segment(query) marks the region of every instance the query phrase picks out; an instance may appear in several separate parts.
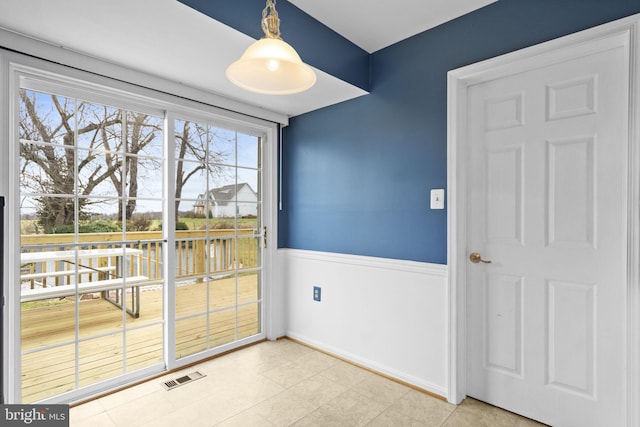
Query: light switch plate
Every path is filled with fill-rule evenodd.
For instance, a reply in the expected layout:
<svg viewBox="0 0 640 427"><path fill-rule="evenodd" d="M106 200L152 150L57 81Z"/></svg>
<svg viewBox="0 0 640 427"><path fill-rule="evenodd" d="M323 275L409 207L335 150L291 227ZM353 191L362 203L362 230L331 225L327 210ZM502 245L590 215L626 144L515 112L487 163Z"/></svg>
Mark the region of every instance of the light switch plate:
<svg viewBox="0 0 640 427"><path fill-rule="evenodd" d="M445 193L444 189L432 189L431 191L430 202L430 208L433 209L444 209L445 207Z"/></svg>

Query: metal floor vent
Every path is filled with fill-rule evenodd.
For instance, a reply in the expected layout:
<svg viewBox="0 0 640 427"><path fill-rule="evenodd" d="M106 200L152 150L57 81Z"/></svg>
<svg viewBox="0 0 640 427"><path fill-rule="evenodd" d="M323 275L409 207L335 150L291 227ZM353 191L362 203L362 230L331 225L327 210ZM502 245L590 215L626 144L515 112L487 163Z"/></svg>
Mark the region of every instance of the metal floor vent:
<svg viewBox="0 0 640 427"><path fill-rule="evenodd" d="M198 371L196 371L184 376L183 376L164 382L163 385L166 390L171 390L176 388L187 383L194 381L201 378L205 377L206 375Z"/></svg>

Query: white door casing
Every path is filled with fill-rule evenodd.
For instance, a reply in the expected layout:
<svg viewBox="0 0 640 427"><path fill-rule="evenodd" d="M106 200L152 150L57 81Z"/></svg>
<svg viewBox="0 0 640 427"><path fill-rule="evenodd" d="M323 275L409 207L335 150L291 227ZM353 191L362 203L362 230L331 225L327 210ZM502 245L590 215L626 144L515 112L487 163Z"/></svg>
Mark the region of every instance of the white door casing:
<svg viewBox="0 0 640 427"><path fill-rule="evenodd" d="M449 118L450 330L451 334L449 400L457 404L468 394L544 421L567 426L581 417L598 425L598 416L619 416L613 425L636 425L638 380L631 374L638 370L637 305L638 300L636 255L638 242L637 205L637 147L628 141L637 141L637 120L633 120L637 76L629 80L638 19L634 17L449 73L450 114ZM474 250L495 262L487 265L470 263L467 256Z"/></svg>

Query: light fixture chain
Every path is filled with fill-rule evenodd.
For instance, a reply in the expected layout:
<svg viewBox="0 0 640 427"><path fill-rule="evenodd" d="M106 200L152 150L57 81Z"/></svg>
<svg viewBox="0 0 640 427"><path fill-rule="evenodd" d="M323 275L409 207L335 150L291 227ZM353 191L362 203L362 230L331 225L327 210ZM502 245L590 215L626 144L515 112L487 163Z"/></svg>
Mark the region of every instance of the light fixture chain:
<svg viewBox="0 0 640 427"><path fill-rule="evenodd" d="M275 8L276 0L267 0L266 5L262 13L262 29L265 34L267 38L281 39L280 27L280 20L277 12Z"/></svg>

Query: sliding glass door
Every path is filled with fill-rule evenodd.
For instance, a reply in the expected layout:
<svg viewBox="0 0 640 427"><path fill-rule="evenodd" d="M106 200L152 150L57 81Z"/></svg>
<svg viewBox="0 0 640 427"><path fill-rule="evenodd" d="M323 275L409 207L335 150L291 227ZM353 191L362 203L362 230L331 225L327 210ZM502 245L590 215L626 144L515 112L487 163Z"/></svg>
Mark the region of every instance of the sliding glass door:
<svg viewBox="0 0 640 427"><path fill-rule="evenodd" d="M19 92L20 112L20 218L21 236L20 273L22 402L34 402L118 377L127 373L163 363L163 284L161 268L156 268L163 245L162 233L158 231L157 218L163 207L162 169L157 167L164 161L162 112L140 112L22 87Z"/></svg>
<svg viewBox="0 0 640 427"><path fill-rule="evenodd" d="M262 332L261 312L262 255L261 234L262 227L261 154L261 138L234 130L191 120L177 120L175 128L176 162L176 306L176 359L239 341Z"/></svg>
<svg viewBox="0 0 640 427"><path fill-rule="evenodd" d="M266 126L255 126L202 111L193 119L194 109L91 85L18 72L15 104L16 184L19 207L20 253L13 258L20 266L15 268L19 291L10 303L16 305L19 342L13 380L20 392L16 402L67 402L150 376L263 338L264 238L263 160Z"/></svg>

